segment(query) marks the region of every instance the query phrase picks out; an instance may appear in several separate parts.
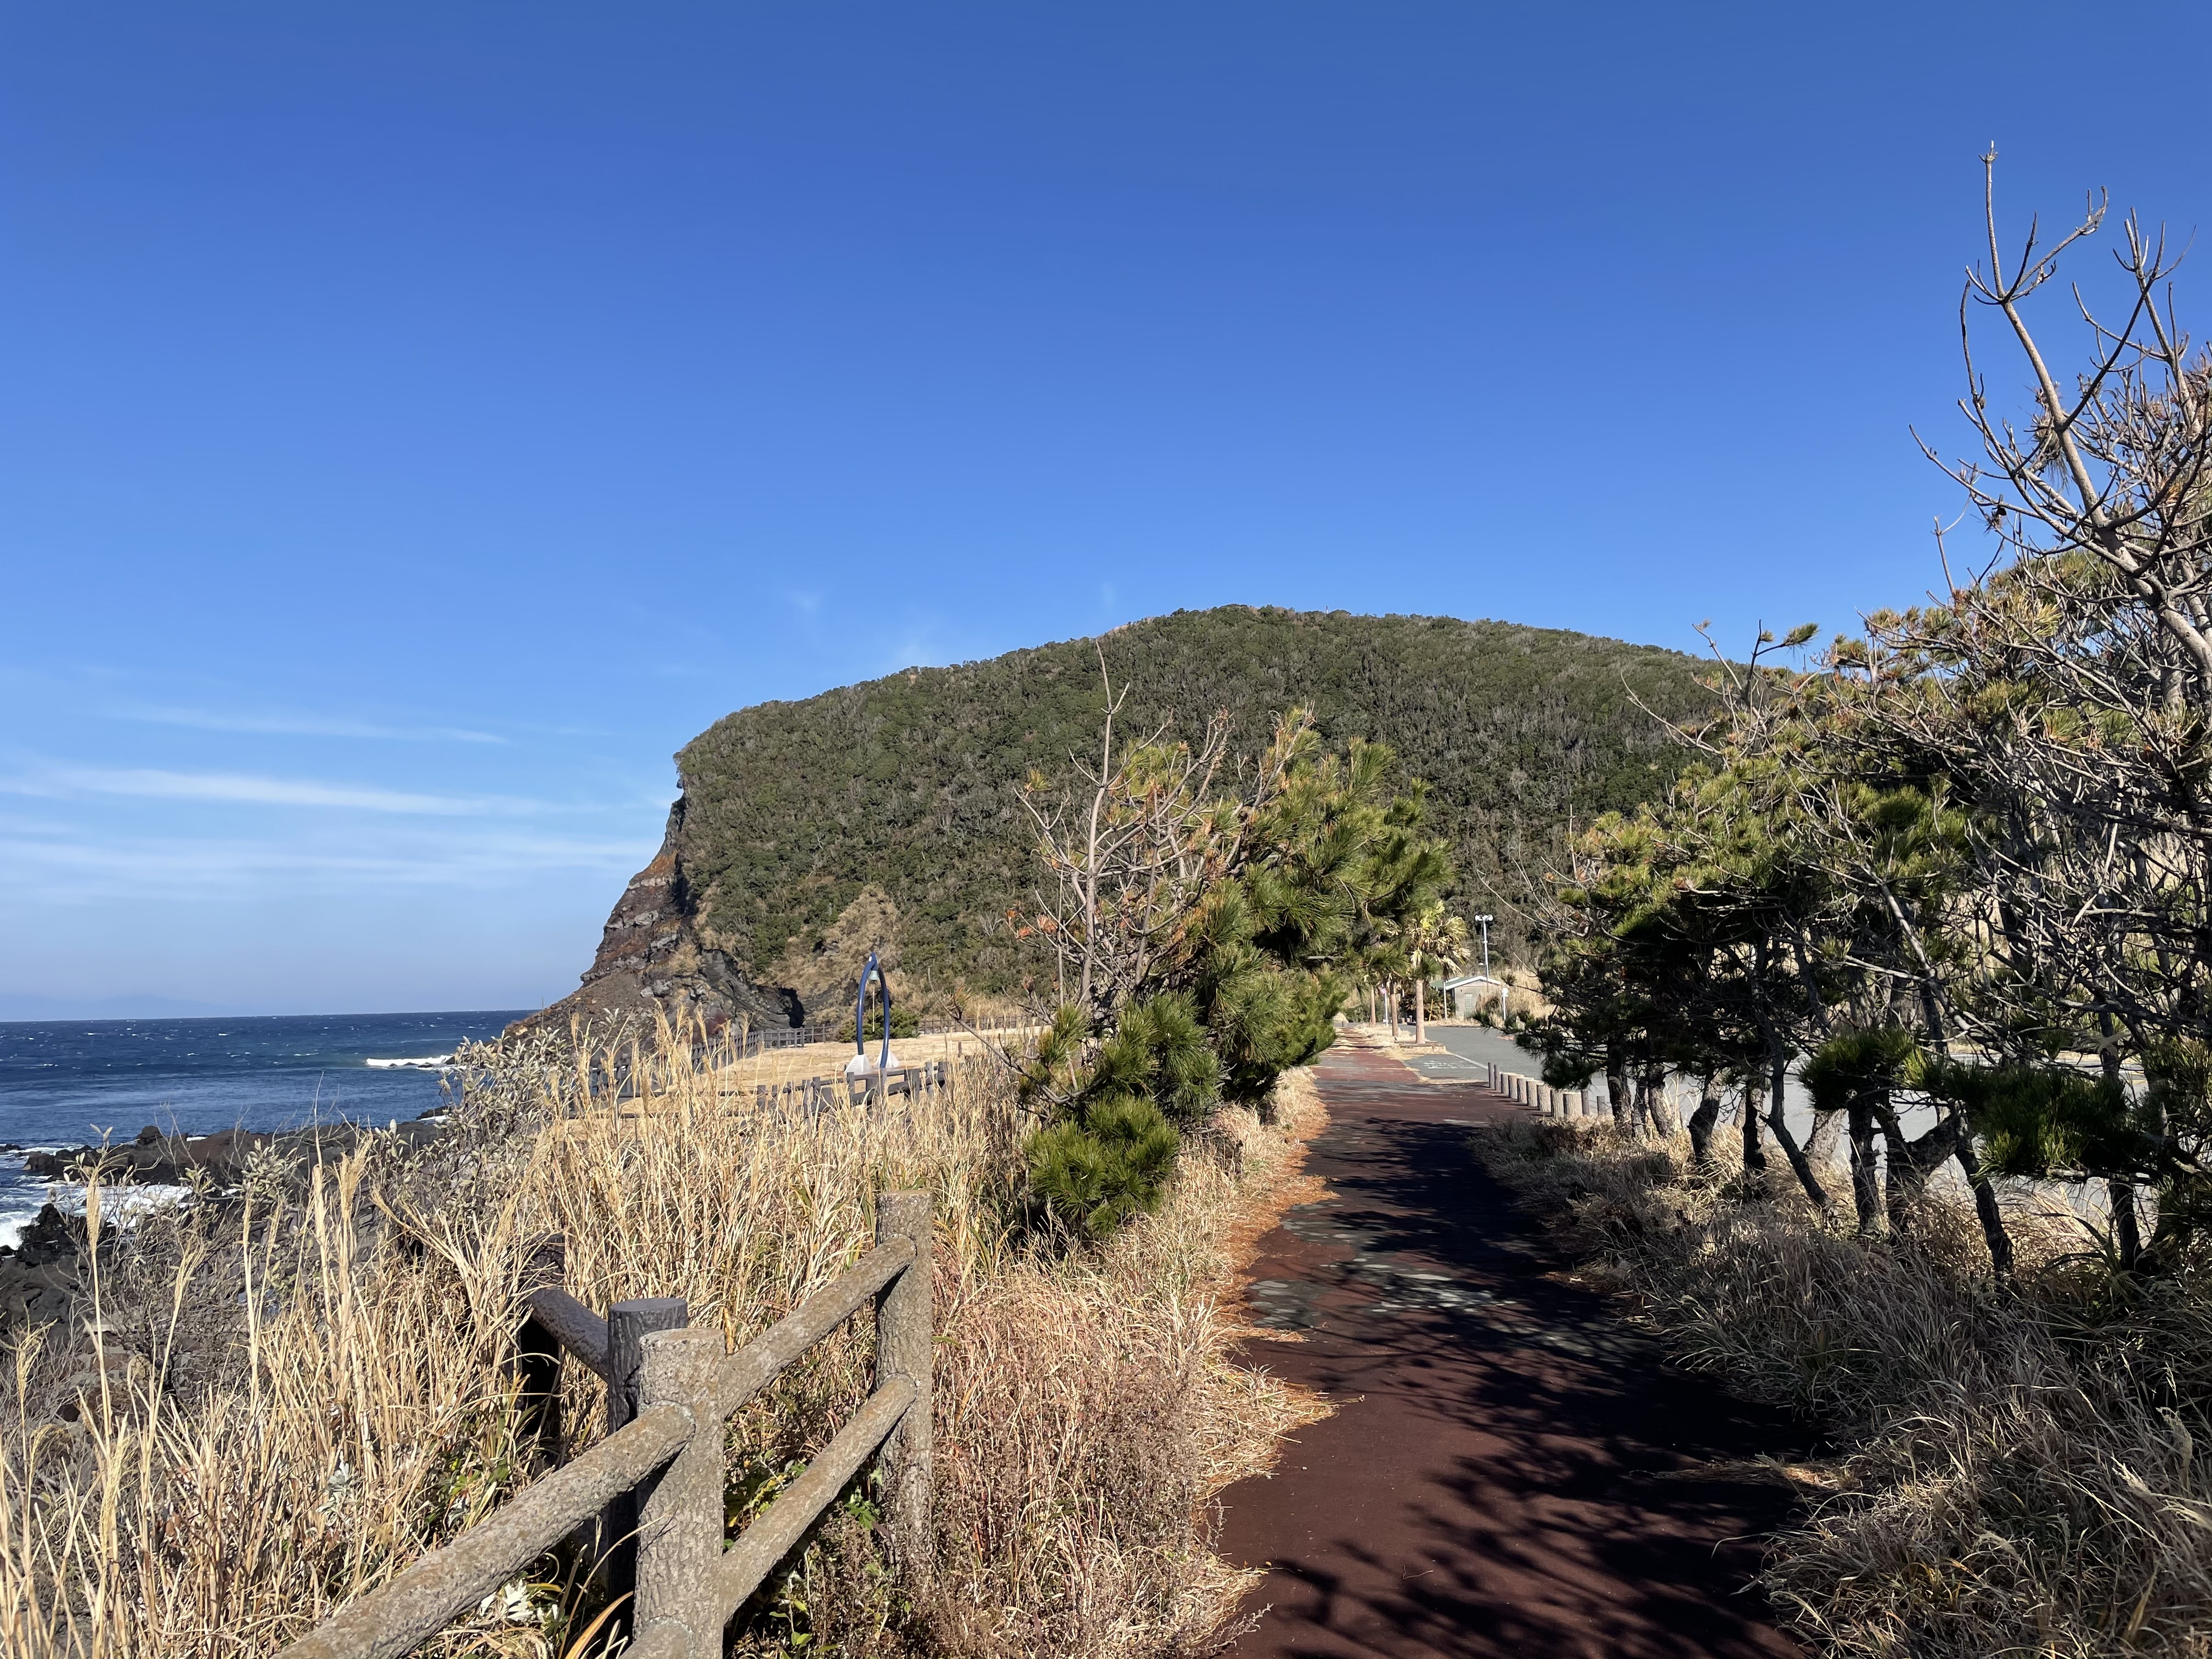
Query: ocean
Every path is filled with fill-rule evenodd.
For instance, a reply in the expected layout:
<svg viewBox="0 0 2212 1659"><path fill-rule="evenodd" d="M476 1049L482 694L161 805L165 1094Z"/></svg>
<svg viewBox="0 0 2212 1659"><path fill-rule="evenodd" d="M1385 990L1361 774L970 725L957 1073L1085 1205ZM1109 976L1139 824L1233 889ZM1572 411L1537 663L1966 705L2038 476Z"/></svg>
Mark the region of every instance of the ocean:
<svg viewBox="0 0 2212 1659"><path fill-rule="evenodd" d="M378 1122L416 1117L441 1103L440 1067L374 1063L435 1060L463 1042L491 1037L527 1010L173 1019L0 1022L0 1141L26 1150L131 1139L148 1123L170 1133L205 1133L228 1128L280 1129L332 1118ZM0 1152L0 1244L10 1244L48 1197L47 1183L26 1176L20 1153Z"/></svg>

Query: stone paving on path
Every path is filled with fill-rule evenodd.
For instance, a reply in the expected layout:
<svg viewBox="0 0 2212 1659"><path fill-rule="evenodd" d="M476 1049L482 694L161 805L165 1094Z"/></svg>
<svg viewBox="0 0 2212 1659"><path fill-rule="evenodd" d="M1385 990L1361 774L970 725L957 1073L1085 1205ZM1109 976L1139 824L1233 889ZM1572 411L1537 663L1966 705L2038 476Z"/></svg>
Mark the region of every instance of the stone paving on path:
<svg viewBox="0 0 2212 1659"><path fill-rule="evenodd" d="M1311 1145L1305 1169L1328 1183L1328 1198L1294 1208L1260 1244L1249 1292L1255 1324L1302 1334L1297 1344L1253 1341L1247 1358L1332 1400L1336 1413L1297 1432L1274 1475L1231 1487L1221 1549L1231 1560L1269 1570L1245 1607L1260 1622L1232 1650L1241 1659L1512 1655L1516 1659L1738 1659L1796 1654L1748 1580L1758 1567L1759 1536L1790 1522L1795 1501L1786 1484L1748 1460L1795 1455L1806 1437L1784 1418L1733 1401L1710 1382L1679 1372L1598 1297L1558 1280L1540 1219L1521 1212L1472 1157L1470 1129L1523 1109L1475 1084L1425 1081L1387 1052L1343 1043L1323 1059L1318 1079L1332 1121Z"/></svg>

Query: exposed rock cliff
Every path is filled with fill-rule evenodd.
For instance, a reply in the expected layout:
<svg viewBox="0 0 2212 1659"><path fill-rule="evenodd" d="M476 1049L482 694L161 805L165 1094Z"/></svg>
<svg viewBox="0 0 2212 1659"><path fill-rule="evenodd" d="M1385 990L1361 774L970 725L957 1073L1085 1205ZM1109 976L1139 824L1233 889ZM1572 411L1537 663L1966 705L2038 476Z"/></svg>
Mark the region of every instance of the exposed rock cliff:
<svg viewBox="0 0 2212 1659"><path fill-rule="evenodd" d="M662 846L653 860L630 880L610 915L596 954L575 993L510 1028L514 1031L547 1024L565 1025L572 1017L650 1017L658 1010L676 1017L702 1014L712 1030L743 1018L757 1028L795 1025L804 1018L800 998L788 988L757 985L700 921L680 846L687 800L680 797L671 810Z"/></svg>

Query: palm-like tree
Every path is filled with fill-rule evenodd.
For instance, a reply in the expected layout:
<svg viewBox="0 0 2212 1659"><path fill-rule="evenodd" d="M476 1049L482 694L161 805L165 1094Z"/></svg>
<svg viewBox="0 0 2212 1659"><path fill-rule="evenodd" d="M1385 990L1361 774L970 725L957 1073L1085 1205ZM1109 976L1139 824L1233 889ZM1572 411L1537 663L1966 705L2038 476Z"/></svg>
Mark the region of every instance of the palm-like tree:
<svg viewBox="0 0 2212 1659"><path fill-rule="evenodd" d="M1462 917L1447 913L1440 899L1420 908L1398 927L1396 941L1413 983L1416 1042L1425 1042L1425 981L1437 965L1449 963L1463 956L1468 943L1468 927Z"/></svg>

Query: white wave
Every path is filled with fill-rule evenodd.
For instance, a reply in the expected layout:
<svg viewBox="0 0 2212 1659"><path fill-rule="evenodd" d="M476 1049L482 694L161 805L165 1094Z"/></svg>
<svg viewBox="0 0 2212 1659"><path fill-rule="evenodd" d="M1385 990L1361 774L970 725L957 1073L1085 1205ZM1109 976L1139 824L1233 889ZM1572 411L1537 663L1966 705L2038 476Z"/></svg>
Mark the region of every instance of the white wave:
<svg viewBox="0 0 2212 1659"><path fill-rule="evenodd" d="M82 1215L85 1208L85 1190L80 1184L53 1182L27 1190L21 1184L0 1192L0 1246L12 1248L20 1244L23 1235L49 1201L66 1215ZM102 1189L102 1216L113 1224L127 1226L139 1215L187 1201L192 1197L192 1189L183 1185L154 1185L113 1187Z"/></svg>
<svg viewBox="0 0 2212 1659"><path fill-rule="evenodd" d="M14 1248L19 1244L24 1233L36 1218L45 1201L42 1196L38 1201L30 1203L16 1202L12 1200L0 1200L0 1248Z"/></svg>
<svg viewBox="0 0 2212 1659"><path fill-rule="evenodd" d="M369 1058L365 1062L368 1066L377 1068L409 1068L429 1070L446 1070L453 1068L453 1055L449 1054L419 1057L392 1058Z"/></svg>

